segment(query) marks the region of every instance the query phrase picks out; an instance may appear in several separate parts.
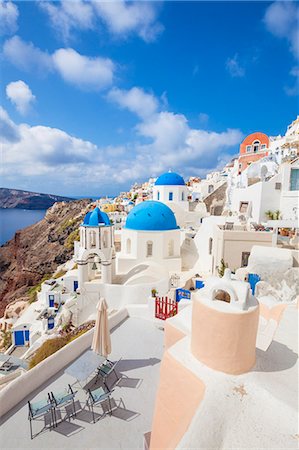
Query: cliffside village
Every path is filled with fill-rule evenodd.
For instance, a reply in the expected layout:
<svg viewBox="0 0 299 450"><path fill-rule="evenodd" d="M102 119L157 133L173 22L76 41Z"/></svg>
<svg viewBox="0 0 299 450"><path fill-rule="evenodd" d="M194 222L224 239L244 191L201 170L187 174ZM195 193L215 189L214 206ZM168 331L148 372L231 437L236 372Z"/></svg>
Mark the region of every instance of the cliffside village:
<svg viewBox="0 0 299 450"><path fill-rule="evenodd" d="M207 174L206 178L192 177L187 180L171 170L142 184L135 184L129 192L123 192L116 198L101 198L93 204L79 228L79 240L74 242L73 258L57 268L55 275L43 283L35 301L16 314L16 305L8 306L6 315L1 320L1 330L12 335L12 344L4 353L5 357L20 361L13 370L0 370L0 394L38 367L28 370L27 363L46 341L76 329L88 330L95 321L99 299L104 297L108 305L108 317L113 318L122 311L122 317L138 318L164 328L164 355L157 389L150 441L143 448L209 448L222 439L219 433L209 440L211 410L216 408L233 421L233 406L226 407L232 381L237 396L253 395L255 388L261 403L264 393L258 379L252 377L252 369L256 363L256 352L267 352L276 336L281 333L281 345L286 344L287 329L293 321L283 322L295 312L299 291L298 277L299 257L298 203L299 185L299 116L287 128L285 135L272 137L262 132L255 132L246 137L240 145L239 154L221 169ZM249 405L239 430L232 429L227 435L226 446L232 446L237 435L239 444L247 421L255 430L263 426L263 446L259 440L259 447L275 444L271 449L293 444L291 436L296 434L292 419L281 422L282 432L268 439L270 421L255 414L257 406ZM282 390L280 407L274 396L269 405L273 410L281 408L288 415L287 394ZM185 391L180 374L192 388L193 400ZM280 373L282 384L290 384L285 371ZM269 368L269 387L274 389L274 379ZM170 422L169 416L178 405L177 417ZM257 445L253 438L245 441L248 447ZM249 382L251 387L244 393L241 386ZM224 373L223 383L218 383L219 373ZM197 430L207 429L205 439ZM219 393L208 394L217 386ZM168 379L168 390L162 389ZM179 389L179 401L174 395ZM241 373L243 381L236 381Z"/></svg>

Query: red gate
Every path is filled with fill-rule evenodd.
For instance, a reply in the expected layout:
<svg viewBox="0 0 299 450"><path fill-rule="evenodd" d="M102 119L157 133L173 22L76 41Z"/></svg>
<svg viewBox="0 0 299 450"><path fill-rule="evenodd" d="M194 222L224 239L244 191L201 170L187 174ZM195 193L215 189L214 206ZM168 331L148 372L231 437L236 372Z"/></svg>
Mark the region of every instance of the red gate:
<svg viewBox="0 0 299 450"><path fill-rule="evenodd" d="M155 304L155 317L162 320L172 317L176 315L178 311L178 303L174 300L172 300L167 297L156 297Z"/></svg>

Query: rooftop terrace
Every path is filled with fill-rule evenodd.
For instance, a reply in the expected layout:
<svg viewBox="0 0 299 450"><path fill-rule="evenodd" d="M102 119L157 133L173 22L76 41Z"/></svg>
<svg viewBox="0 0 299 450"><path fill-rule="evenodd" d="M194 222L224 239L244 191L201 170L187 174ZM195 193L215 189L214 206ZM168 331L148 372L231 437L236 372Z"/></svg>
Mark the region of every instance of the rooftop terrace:
<svg viewBox="0 0 299 450"><path fill-rule="evenodd" d="M46 430L42 432L32 440L30 438L27 401L37 401L45 398L50 391L58 392L67 387L68 383L73 384L75 379L61 371L29 397L24 399L19 405L4 416L1 422L0 442L3 449L23 449L28 448L49 449L54 448L65 449L72 448L89 449L93 448L102 449L139 449L143 448L143 434L149 431L151 427L156 391L159 378L160 361L163 353L163 332L156 327L152 322L135 318L129 318L119 325L112 333L112 353L109 359L116 360L122 357L117 370L125 376L120 381L115 387L112 396L118 406L121 398L125 406L118 407L111 417L107 415L94 424L88 409L74 420L61 422L53 431ZM83 404L87 397L83 389L75 384L74 388L78 389L77 399ZM42 429L42 422L33 421L34 433ZM97 414L101 413L101 408L94 408Z"/></svg>

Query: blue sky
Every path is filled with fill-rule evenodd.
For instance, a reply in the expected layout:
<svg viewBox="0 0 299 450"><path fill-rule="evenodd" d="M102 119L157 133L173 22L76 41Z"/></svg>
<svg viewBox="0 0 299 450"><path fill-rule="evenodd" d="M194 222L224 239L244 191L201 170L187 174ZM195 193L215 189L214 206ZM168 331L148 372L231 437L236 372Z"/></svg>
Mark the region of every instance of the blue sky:
<svg viewBox="0 0 299 450"><path fill-rule="evenodd" d="M75 196L115 194L130 187L133 182L145 180L169 169L176 170L184 176L204 176L207 171L220 168L236 153L244 136L254 131L262 131L270 135L282 134L298 112L296 95L298 83L298 5L294 2L105 2L69 1L62 2L0 2L1 62L1 130L3 138L2 153L2 186Z"/></svg>

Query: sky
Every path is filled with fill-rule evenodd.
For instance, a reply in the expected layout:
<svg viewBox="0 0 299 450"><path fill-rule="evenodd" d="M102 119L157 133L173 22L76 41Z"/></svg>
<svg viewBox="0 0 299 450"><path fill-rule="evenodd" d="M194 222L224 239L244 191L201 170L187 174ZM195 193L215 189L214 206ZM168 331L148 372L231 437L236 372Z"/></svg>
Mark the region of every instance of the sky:
<svg viewBox="0 0 299 450"><path fill-rule="evenodd" d="M196 1L190 2L62 1L13 2L0 0L1 66L1 96L0 119L1 141L1 186L5 187L72 196L91 196L116 195L134 184L172 169L185 177L200 176L223 167L238 152L240 143L247 134L258 130L270 135L284 134L287 126L298 114L299 45L298 26L298 3L285 1L278 2Z"/></svg>

